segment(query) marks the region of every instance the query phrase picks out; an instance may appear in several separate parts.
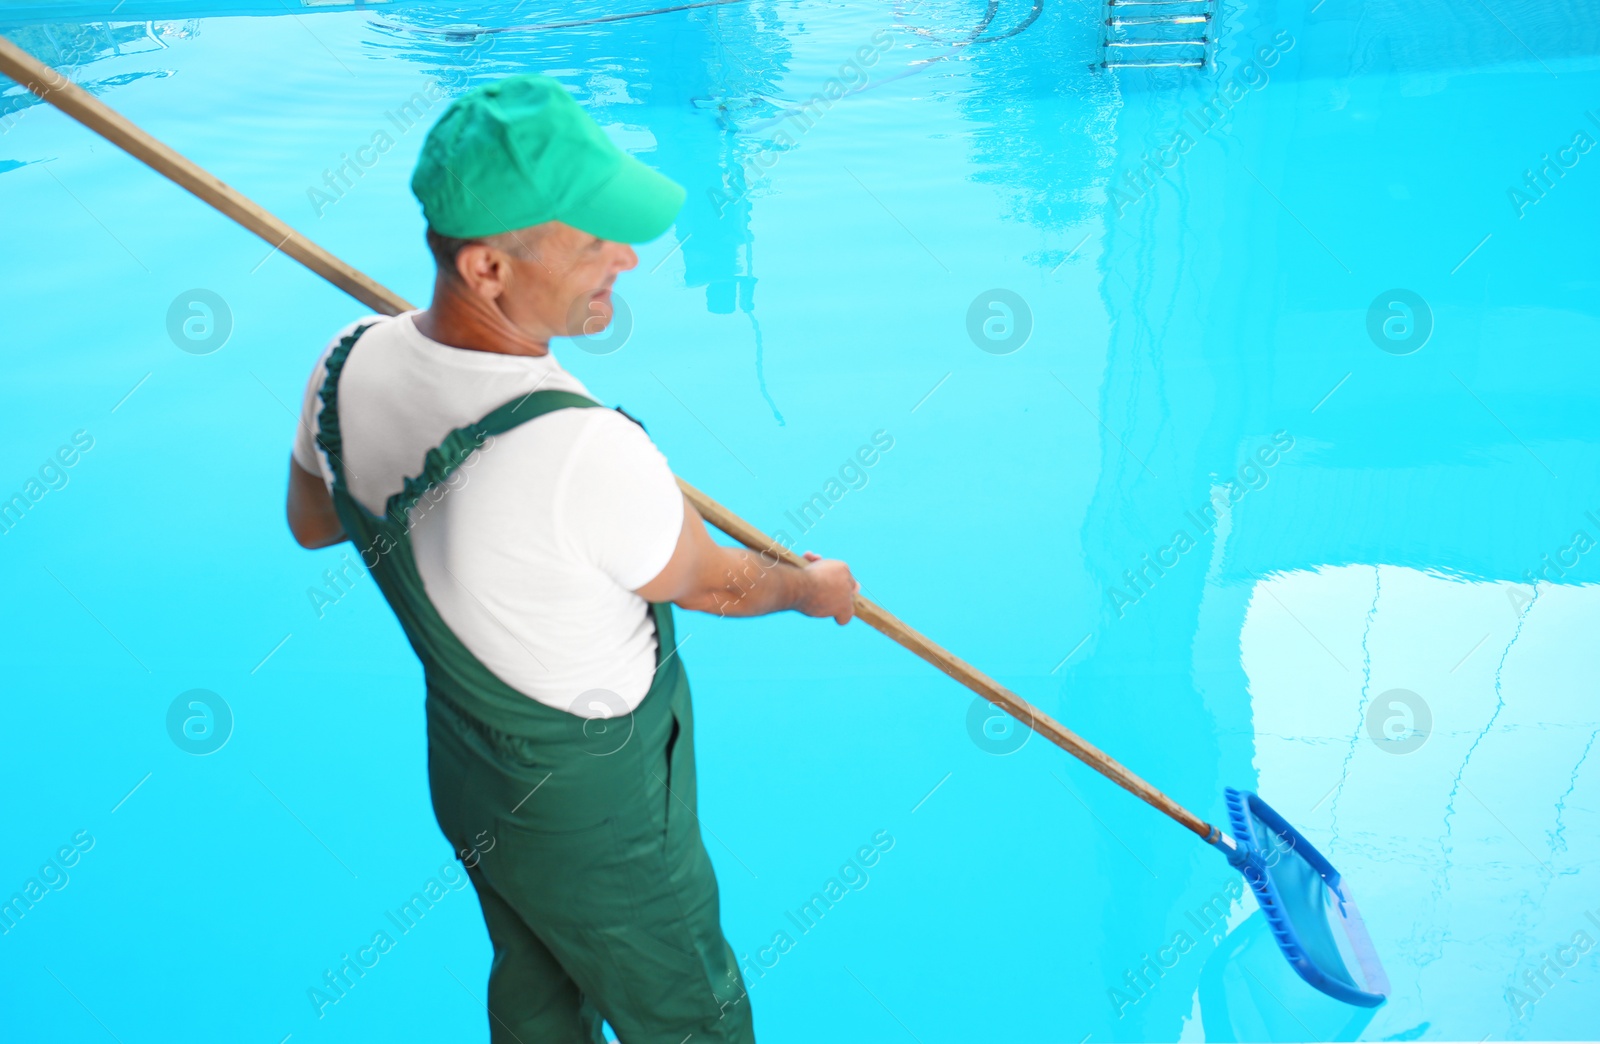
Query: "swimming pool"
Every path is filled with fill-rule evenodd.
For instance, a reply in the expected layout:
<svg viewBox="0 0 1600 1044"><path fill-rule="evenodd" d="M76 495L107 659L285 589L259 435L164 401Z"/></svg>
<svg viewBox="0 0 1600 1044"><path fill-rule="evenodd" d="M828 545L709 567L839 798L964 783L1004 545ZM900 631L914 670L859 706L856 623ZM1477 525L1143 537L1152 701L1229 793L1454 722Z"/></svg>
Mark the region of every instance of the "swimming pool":
<svg viewBox="0 0 1600 1044"><path fill-rule="evenodd" d="M1591 1039L1600 1023L1591 940L1600 940L1595 624L1600 623L1594 264L1600 51L1594 3L1222 4L1208 69L1102 72L1101 8L1057 3L1020 0L868 4L743 2L575 27L480 34L423 29L536 27L654 6L197 4L114 2L9 5L7 33L325 246L416 301L431 273L407 179L430 115L472 84L531 67L559 76L621 141L691 190L682 220L618 286L633 316L626 337L557 351L590 388L642 418L681 474L757 523L852 564L871 595L1205 815L1219 817L1223 785L1257 788L1330 853L1356 887L1395 988L1389 1005L1357 1015L1298 983L1214 854L1050 747L991 720L970 695L863 627L679 617L699 709L702 820L763 1041ZM373 584L335 550L301 553L280 520L292 411L314 353L360 306L59 115L6 95L0 111L8 372L0 494L28 499L5 520L8 816L0 898L42 884L0 940L9 1036L25 1041L481 1039L488 940L428 810L418 668ZM396 943L320 1017L307 992L382 930ZM841 496L812 499L873 436L893 444ZM213 717L183 731L190 702ZM396 911L432 894L421 920Z"/></svg>

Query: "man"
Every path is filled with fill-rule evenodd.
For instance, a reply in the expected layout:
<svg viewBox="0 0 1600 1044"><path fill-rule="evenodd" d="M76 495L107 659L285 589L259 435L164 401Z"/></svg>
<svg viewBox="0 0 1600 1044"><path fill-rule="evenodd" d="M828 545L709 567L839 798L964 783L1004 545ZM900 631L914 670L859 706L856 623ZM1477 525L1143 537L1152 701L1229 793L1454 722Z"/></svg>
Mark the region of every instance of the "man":
<svg viewBox="0 0 1600 1044"><path fill-rule="evenodd" d="M734 956L720 931L717 887L696 821L692 705L669 606L745 617L790 609L847 623L857 585L845 564L809 556L801 569L713 543L644 430L620 412L599 407L549 353L550 337L598 333L610 320L612 283L638 262L629 244L653 240L671 225L684 189L621 152L552 79L519 75L479 89L453 102L428 135L413 179L438 271L429 309L351 324L331 341L309 380L289 478L288 517L295 539L308 549L354 540L426 669L430 783L436 816L475 884L494 950L489 987L490 1036L496 1044L599 1043L604 1019L626 1044L753 1041L750 1011Z"/></svg>

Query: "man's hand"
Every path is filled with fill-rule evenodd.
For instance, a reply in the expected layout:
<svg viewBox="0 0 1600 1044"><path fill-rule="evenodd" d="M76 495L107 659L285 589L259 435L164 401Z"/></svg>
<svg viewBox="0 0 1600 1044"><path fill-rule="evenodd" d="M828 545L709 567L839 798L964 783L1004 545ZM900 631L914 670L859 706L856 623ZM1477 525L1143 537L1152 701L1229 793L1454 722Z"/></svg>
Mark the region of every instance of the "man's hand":
<svg viewBox="0 0 1600 1044"><path fill-rule="evenodd" d="M859 587L846 564L806 553L807 566L798 568L742 548L725 547L712 541L697 510L685 499L683 524L674 554L658 576L635 591L650 602L670 601L683 608L728 616L753 616L793 609L814 617L831 617L843 625L853 617L853 598Z"/></svg>
<svg viewBox="0 0 1600 1044"><path fill-rule="evenodd" d="M795 608L806 615L816 617L832 617L841 625L848 623L854 613L854 596L861 586L854 579L848 566L842 561L828 560L808 551L803 556L809 565L801 572L808 578L810 590Z"/></svg>

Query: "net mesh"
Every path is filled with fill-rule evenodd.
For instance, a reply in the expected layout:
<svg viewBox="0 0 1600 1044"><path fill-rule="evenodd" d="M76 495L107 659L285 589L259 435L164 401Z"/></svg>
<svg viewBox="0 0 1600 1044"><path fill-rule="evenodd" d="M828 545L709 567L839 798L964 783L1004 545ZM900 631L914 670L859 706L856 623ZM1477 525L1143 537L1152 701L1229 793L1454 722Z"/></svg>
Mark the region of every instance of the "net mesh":
<svg viewBox="0 0 1600 1044"><path fill-rule="evenodd" d="M1263 859L1263 869L1274 887L1281 915L1292 928L1299 946L1308 960L1325 974L1355 989L1362 988L1350 971L1340 947L1338 935L1344 931L1330 923L1338 917L1337 902L1321 875L1294 847L1291 840L1281 835L1252 810L1251 817L1258 837L1271 842L1272 846Z"/></svg>

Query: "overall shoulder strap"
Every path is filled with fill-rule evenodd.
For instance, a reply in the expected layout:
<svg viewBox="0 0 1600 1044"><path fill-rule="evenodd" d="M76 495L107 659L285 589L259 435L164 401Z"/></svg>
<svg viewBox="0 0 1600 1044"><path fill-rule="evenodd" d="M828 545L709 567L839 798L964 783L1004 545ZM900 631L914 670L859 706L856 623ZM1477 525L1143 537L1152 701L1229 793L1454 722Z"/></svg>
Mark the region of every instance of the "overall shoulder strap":
<svg viewBox="0 0 1600 1044"><path fill-rule="evenodd" d="M576 393L554 390L536 390L497 408L476 422L451 431L437 447L427 451L420 474L406 480L401 490L390 497L386 505L386 517L403 525L408 512L424 494L447 479L474 452L481 448L488 439L545 414L565 408L602 408L599 403Z"/></svg>
<svg viewBox="0 0 1600 1044"><path fill-rule="evenodd" d="M342 439L338 410L338 386L343 367L351 350L359 338L375 324L370 323L359 326L340 341L329 354L325 364L325 378L320 394L323 406L317 417L316 441L326 453L333 474L335 488L344 488L345 480L342 453Z"/></svg>

